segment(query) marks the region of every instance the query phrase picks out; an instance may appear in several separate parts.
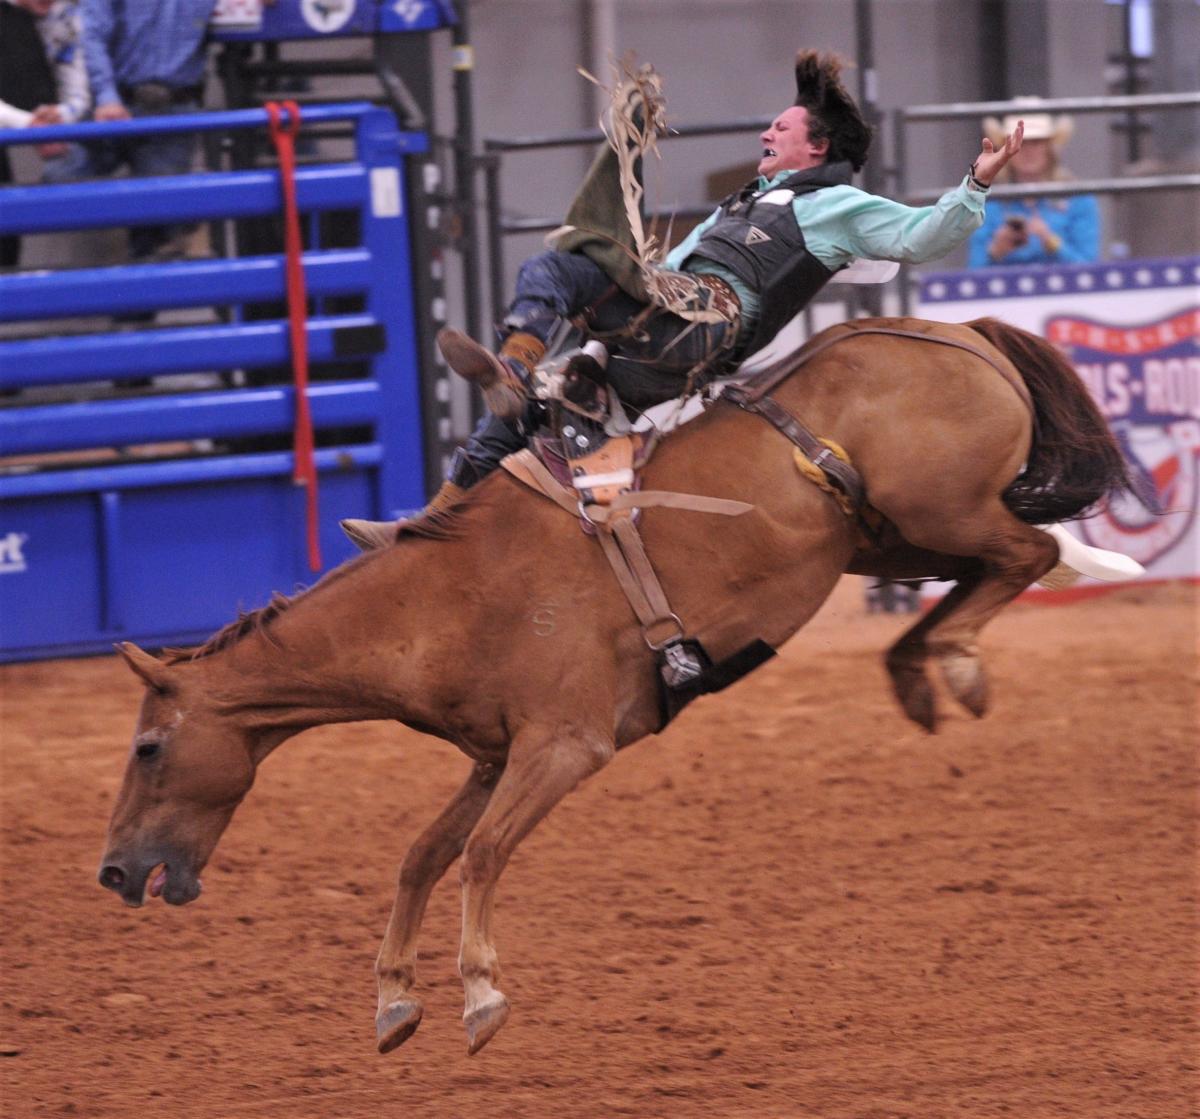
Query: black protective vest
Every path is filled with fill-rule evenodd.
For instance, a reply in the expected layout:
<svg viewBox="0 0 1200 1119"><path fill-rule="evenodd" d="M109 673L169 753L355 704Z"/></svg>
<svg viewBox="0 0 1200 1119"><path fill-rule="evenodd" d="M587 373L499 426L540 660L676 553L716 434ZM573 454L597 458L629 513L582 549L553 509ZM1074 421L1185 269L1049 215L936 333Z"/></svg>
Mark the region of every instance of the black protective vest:
<svg viewBox="0 0 1200 1119"><path fill-rule="evenodd" d="M760 314L746 354L766 345L792 317L802 309L834 274L808 251L791 206L792 197L834 185L849 184L852 172L849 163L831 163L799 172L764 192L754 182L727 197L720 205L720 218L704 232L687 261L698 257L720 263L760 296Z"/></svg>

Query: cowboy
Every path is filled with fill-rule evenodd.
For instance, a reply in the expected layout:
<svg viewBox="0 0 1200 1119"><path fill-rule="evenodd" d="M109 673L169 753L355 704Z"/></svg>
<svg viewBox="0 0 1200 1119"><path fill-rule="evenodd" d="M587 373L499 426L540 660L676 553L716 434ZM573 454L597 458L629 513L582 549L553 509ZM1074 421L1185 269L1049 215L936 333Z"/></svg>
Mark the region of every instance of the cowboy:
<svg viewBox="0 0 1200 1119"><path fill-rule="evenodd" d="M984 223L970 238L968 259L969 267L1090 263L1100 258L1100 215L1097 199L1088 193L1069 197L1039 197L1032 193L1029 197L997 199L986 211ZM1040 97L1018 97L1024 121L1024 144L1001 177L1017 183L1039 184L1069 181L1073 177L1061 163L1061 152L1074 130L1071 117L1038 111ZM1000 119L985 117L983 131L995 141L1016 126L1017 114Z"/></svg>
<svg viewBox="0 0 1200 1119"><path fill-rule="evenodd" d="M481 387L488 413L452 461L447 479L420 516L450 508L509 454L523 448L535 422L526 385L562 320L584 314L590 334L609 337L606 377L626 405L642 410L732 370L744 357L763 347L841 269L857 258L921 263L942 257L963 242L982 223L986 191L994 178L1021 146L1021 123L998 146L988 139L962 182L931 207L914 208L855 189L849 180L866 162L872 132L840 79L841 59L815 51L802 51L796 59L796 99L764 130L757 179L729 198L666 257L663 268L642 267L638 285L596 262L612 258L585 236L574 251L549 250L527 260L519 271L514 299L500 327L502 343L496 355L454 328L440 331L437 344L451 369ZM342 521L343 530L361 548L381 547L395 540L396 522Z"/></svg>

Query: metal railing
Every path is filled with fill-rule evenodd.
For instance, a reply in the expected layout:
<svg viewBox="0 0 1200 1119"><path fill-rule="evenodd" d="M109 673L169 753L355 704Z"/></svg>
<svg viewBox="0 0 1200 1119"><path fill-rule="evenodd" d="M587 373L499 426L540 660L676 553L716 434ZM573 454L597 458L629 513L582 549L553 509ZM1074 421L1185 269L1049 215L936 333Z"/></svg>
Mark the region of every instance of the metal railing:
<svg viewBox="0 0 1200 1119"><path fill-rule="evenodd" d="M894 165L893 188L896 196L910 205L924 205L935 201L952 186L919 190L908 190L906 168L909 126L919 124L936 124L948 121L966 120L979 121L982 117L1019 114L1023 112L1091 114L1128 112L1153 109L1159 110L1200 109L1200 93L1172 93L1165 94L1044 99L1033 105L1026 101L991 101L912 106L891 111ZM988 197L997 198L1038 196L1061 197L1085 194L1118 195L1172 189L1200 189L1200 173L1167 173L1082 180L995 184ZM900 275L903 313L908 313L911 299L911 266L904 266Z"/></svg>
<svg viewBox="0 0 1200 1119"><path fill-rule="evenodd" d="M138 261L78 269L16 271L0 273L0 324L38 324L28 335L0 338L0 496L0 513L10 547L22 552L18 578L0 579L0 661L104 650L118 637L158 644L188 643L213 632L234 601L263 601L272 589L308 577L302 525L304 492L292 482L296 389L289 376L294 347L284 306L288 260L272 236L252 243L253 255ZM306 108L301 120L355 125L354 158L302 166L295 173L296 202L310 235L301 257L310 304L304 328L313 377L307 385L321 485L321 548L329 558L348 554L335 524L341 515L396 515L421 505L426 491L423 428L403 154L424 150L425 135L399 132L391 111L366 104ZM279 170L253 169L6 187L0 193L0 235L211 221L260 223L272 230L282 210ZM0 144L268 127L267 111L247 110L0 132ZM110 316L169 311L203 315L203 321L145 321L136 329L114 329ZM81 332L59 333L58 326L82 314L104 317ZM179 375L188 382L146 387L145 381Z"/></svg>
<svg viewBox="0 0 1200 1119"><path fill-rule="evenodd" d="M1027 102L1000 101L914 106L894 110L892 114L896 194L909 204L924 204L935 200L951 187L913 191L907 189L906 174L907 132L909 125L968 119L976 121L985 116L1015 115L1023 112L1088 114L1126 112L1139 109L1200 109L1200 93L1046 99L1032 106ZM1027 196L1032 193L1048 196L1063 196L1091 193L1117 194L1166 189L1193 189L1200 185L1200 174L1181 173L1020 184L998 184L992 188L991 197Z"/></svg>
<svg viewBox="0 0 1200 1119"><path fill-rule="evenodd" d="M99 123L93 121L0 130L0 146L126 139L136 137L215 132L224 133L237 130L263 128L268 120L265 110L256 108L192 113L173 116L155 116ZM300 112L303 126L360 120L369 113L378 112L377 107L367 102L349 102L336 105L305 105ZM428 140L421 134L398 132L398 151L405 153L424 150Z"/></svg>

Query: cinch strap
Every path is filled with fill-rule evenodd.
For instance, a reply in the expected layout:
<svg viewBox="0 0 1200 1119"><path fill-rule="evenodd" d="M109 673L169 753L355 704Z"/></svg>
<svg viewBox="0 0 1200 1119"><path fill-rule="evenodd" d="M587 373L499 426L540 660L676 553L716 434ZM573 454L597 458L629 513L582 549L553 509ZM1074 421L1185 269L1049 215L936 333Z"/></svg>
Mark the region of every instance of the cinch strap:
<svg viewBox="0 0 1200 1119"><path fill-rule="evenodd" d="M307 303L299 218L296 198L294 141L299 129L301 110L295 101L268 102L265 107L269 120L269 136L277 152L284 207L286 286L294 388L294 453L293 482L306 487L306 530L309 568L315 572L321 569L318 520L318 484L315 460L313 425L308 394ZM282 112L287 114L286 124L281 118Z"/></svg>
<svg viewBox="0 0 1200 1119"><path fill-rule="evenodd" d="M737 517L753 509L752 505L740 501L664 491L631 491L618 494L609 505L583 505L550 472L531 450L525 449L503 459L501 466L519 480L557 503L567 512L582 516L598 528L597 537L619 584L641 625L647 645L656 651L685 637L682 621L671 609L662 587L645 551L640 535L628 512L635 508L665 507Z"/></svg>

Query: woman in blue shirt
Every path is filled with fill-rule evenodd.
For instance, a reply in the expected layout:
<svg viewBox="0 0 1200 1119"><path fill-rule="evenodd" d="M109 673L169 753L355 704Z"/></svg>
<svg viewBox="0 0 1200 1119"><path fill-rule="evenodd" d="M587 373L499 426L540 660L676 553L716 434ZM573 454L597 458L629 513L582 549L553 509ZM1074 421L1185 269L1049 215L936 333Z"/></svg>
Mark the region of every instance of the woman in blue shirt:
<svg viewBox="0 0 1200 1119"><path fill-rule="evenodd" d="M987 208L982 226L973 233L969 245L969 267L1087 263L1098 259L1100 246L1100 216L1095 196L1043 197L1032 195L1025 198L993 198ZM1068 180L1071 176L1060 166L1059 153L1073 129L1069 117L1034 112L1005 118L1003 124L991 117L984 125L988 134L1001 134L1019 119L1026 121L1023 145L1006 168L1011 181L1032 183Z"/></svg>

